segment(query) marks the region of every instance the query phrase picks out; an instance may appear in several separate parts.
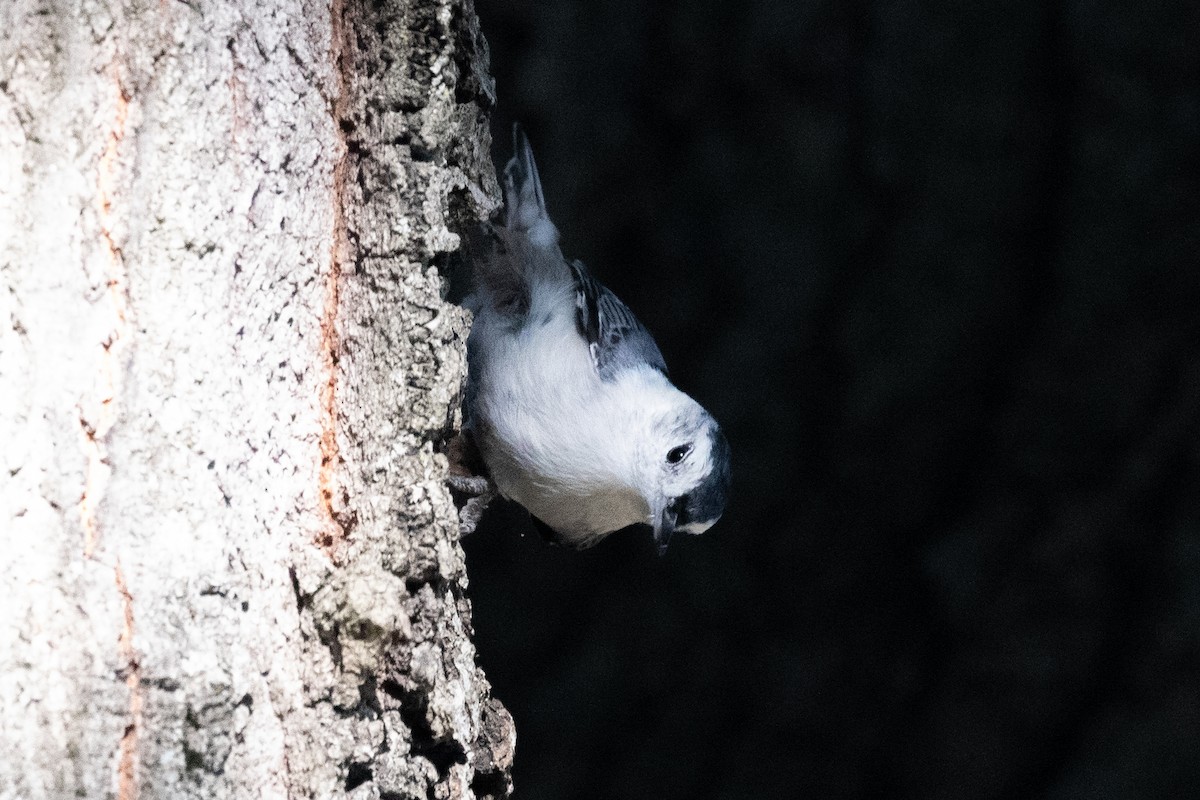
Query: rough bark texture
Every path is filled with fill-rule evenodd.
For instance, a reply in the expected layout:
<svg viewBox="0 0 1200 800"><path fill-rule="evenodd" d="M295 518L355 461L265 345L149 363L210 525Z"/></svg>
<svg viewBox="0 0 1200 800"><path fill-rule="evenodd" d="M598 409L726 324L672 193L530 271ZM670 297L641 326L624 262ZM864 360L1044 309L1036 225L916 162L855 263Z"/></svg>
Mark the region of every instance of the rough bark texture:
<svg viewBox="0 0 1200 800"><path fill-rule="evenodd" d="M3 536L0 631L0 797L482 797L508 794L514 729L474 661L464 565L437 444L451 432L464 369L465 314L442 301L437 261L458 246L457 227L495 202L485 119L492 92L471 0L388 2L153 2L18 0L0 7L0 524Z"/></svg>

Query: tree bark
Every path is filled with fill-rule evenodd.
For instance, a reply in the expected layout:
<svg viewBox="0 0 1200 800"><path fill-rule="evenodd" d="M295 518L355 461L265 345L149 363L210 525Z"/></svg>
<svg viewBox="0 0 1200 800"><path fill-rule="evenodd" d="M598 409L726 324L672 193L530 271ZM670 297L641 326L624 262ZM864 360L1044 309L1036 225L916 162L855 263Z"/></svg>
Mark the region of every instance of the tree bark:
<svg viewBox="0 0 1200 800"><path fill-rule="evenodd" d="M4 556L0 563L0 797L500 798L511 791L512 722L474 662L464 563L438 445L453 432L465 367L466 314L443 300L438 264L459 246L457 231L495 206L487 120L493 92L471 0L217 2L16 0L0 8L0 511Z"/></svg>

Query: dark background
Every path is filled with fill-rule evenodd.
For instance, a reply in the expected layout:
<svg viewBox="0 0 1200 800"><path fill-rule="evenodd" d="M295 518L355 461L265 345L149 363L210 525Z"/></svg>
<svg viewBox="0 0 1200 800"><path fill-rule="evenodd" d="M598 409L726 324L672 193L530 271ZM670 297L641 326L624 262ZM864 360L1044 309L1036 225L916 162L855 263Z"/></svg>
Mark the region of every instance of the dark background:
<svg viewBox="0 0 1200 800"><path fill-rule="evenodd" d="M629 2L477 0L497 79L496 158L508 158L508 124L519 118L529 131L566 254L583 259L655 331L676 381L725 424L735 455L733 500L719 526L656 557L647 533L623 532L582 555L544 546L518 509L500 509L466 542L480 661L518 724L516 795L524 800L634 798L1200 798L1200 34L1200 4L992 3Z"/></svg>

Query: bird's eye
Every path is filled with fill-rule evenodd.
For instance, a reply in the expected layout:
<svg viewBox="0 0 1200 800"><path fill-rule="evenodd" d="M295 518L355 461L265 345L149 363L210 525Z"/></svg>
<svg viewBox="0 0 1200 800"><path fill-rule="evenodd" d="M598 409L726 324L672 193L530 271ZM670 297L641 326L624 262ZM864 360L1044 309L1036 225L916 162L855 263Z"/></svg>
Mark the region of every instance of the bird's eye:
<svg viewBox="0 0 1200 800"><path fill-rule="evenodd" d="M671 464L677 464L683 460L692 451L692 444L686 444L672 448L667 455L667 461Z"/></svg>

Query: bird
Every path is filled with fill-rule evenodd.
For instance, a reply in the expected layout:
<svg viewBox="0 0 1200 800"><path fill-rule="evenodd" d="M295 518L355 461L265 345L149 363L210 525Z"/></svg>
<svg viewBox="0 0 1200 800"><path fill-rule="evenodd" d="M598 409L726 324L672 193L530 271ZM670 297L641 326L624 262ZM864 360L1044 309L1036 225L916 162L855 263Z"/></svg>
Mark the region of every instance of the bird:
<svg viewBox="0 0 1200 800"><path fill-rule="evenodd" d="M709 529L724 513L731 477L731 447L713 415L670 382L664 357L650 332L615 294L593 277L580 260L568 261L560 251L558 231L549 216L530 142L519 124L513 126L513 154L503 171L503 218L492 220L469 248L475 286L463 303L474 315L467 345L468 376L463 405L463 427L498 492L526 508L539 532L550 541L576 550L591 547L613 532L637 524L649 525L660 556L676 533L699 534Z"/></svg>

